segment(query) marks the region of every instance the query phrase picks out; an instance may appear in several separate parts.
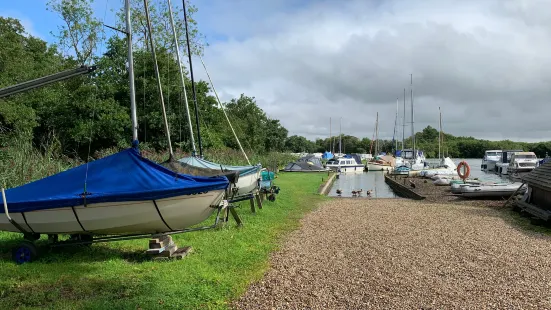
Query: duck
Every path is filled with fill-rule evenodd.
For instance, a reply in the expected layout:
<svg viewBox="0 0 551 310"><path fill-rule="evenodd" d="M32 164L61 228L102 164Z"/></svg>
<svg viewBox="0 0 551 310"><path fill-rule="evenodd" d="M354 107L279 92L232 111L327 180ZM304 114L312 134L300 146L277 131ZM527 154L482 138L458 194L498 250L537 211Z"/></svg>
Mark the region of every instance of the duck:
<svg viewBox="0 0 551 310"><path fill-rule="evenodd" d="M361 195L361 194L363 191L363 189L359 189L361 190L353 190L352 193L353 196Z"/></svg>
<svg viewBox="0 0 551 310"><path fill-rule="evenodd" d="M370 196L372 192L372 190L367 190L366 193L367 196Z"/></svg>
<svg viewBox="0 0 551 310"><path fill-rule="evenodd" d="M415 183L411 180L408 180L410 184L410 185L412 188L416 188L416 187Z"/></svg>
<svg viewBox="0 0 551 310"><path fill-rule="evenodd" d="M337 189L336 192L339 196L340 195L342 194L342 190L341 189Z"/></svg>

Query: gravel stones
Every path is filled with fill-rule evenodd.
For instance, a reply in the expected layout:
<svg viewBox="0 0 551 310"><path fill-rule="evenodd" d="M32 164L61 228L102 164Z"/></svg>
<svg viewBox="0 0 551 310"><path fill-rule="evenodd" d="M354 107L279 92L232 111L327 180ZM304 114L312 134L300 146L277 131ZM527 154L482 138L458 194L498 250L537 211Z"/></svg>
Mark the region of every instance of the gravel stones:
<svg viewBox="0 0 551 310"><path fill-rule="evenodd" d="M270 269L261 281L252 285L243 297L233 305L239 309L456 309L551 309L551 238L513 226L502 218L502 210L466 205L422 202L403 199L382 199L342 198L329 201L303 219L301 228L290 235L280 250L272 255Z"/></svg>

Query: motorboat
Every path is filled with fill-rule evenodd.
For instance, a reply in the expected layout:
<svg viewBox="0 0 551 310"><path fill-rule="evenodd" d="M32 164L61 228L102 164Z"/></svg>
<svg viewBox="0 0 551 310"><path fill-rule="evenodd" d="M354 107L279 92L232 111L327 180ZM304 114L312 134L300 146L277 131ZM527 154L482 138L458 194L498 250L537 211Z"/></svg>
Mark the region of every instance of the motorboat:
<svg viewBox="0 0 551 310"><path fill-rule="evenodd" d="M503 150L486 150L481 165L481 170L486 171L496 171L496 164L500 159L502 151Z"/></svg>
<svg viewBox="0 0 551 310"><path fill-rule="evenodd" d="M496 173L502 175L507 175L508 173L509 163L511 158L513 154L519 152L523 152L523 150L503 150L500 155L500 157L497 163L496 164Z"/></svg>
<svg viewBox="0 0 551 310"><path fill-rule="evenodd" d="M219 207L229 185L229 180L225 176L201 177L178 174L141 156L136 145L131 148L45 178L5 191L6 200L2 199L8 212L5 216L0 217L0 231L21 232L19 226L27 232L35 234L152 234L184 229L204 221ZM15 223L9 221L9 216Z"/></svg>
<svg viewBox="0 0 551 310"><path fill-rule="evenodd" d="M515 193L519 189L518 194L523 194L526 190L526 186L521 183L516 182L512 183L507 183L485 184L473 184L466 186L461 186L461 192L462 196L471 198L480 197L508 197ZM523 186L519 191L521 185Z"/></svg>
<svg viewBox="0 0 551 310"><path fill-rule="evenodd" d="M521 172L529 172L536 168L538 164L538 159L534 152L515 152L511 157L507 170L509 174L513 174Z"/></svg>
<svg viewBox="0 0 551 310"><path fill-rule="evenodd" d="M364 166L361 162L359 162L354 158L349 155L345 155L344 157L334 158L330 160L326 163L326 167L333 171L345 173L350 173L350 172L354 173L363 172L364 170Z"/></svg>

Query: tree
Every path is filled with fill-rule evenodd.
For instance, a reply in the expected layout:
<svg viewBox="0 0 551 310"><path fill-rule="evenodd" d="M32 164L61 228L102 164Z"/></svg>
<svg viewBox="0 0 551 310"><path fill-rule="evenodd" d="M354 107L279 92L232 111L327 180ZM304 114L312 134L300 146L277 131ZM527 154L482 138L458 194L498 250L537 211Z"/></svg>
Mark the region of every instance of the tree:
<svg viewBox="0 0 551 310"><path fill-rule="evenodd" d="M91 7L92 0L49 0L47 4L49 10L57 13L64 22L64 25L58 27L59 33L52 33L59 41L60 46L67 50L72 49L79 64L84 64L91 60L95 50L99 41L103 40L103 25L98 19L93 17L93 11Z"/></svg>

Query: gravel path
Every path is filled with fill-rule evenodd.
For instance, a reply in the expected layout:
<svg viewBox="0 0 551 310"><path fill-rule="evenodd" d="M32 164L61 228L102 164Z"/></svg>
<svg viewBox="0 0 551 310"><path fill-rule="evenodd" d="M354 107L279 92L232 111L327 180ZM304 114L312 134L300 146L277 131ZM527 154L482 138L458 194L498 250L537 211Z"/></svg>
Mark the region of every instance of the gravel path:
<svg viewBox="0 0 551 310"><path fill-rule="evenodd" d="M429 204L403 199L334 199L302 219L303 226L291 234L281 249L272 256L271 268L261 282L252 285L244 296L233 305L240 309L463 309L551 309L551 237L520 229L505 221L501 215L507 211L454 204Z"/></svg>

